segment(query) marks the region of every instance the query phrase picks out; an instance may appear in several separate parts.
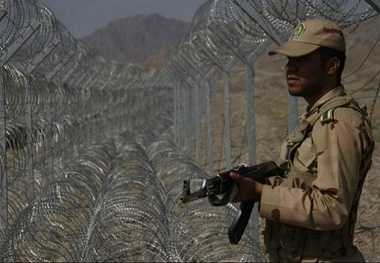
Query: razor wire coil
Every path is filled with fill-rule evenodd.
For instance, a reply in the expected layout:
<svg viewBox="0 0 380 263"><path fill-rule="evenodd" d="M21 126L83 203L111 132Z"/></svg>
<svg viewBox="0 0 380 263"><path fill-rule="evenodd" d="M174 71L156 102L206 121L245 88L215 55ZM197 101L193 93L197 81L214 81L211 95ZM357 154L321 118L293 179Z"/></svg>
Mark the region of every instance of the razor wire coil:
<svg viewBox="0 0 380 263"><path fill-rule="evenodd" d="M163 71L130 64L121 65L92 54L84 44L73 38L63 24L57 20L49 9L36 0L6 0L0 4L0 56L7 59L2 62L0 123L4 130L0 137L0 181L7 184L1 190L0 220L0 259L4 261L138 261L146 262L195 261L267 261L255 237L259 230L249 225L238 247L230 245L226 236L228 226L239 210L235 204L214 208L204 198L185 206L180 200L183 180L190 178L199 183L210 176L191 157L195 150L190 139L198 128L195 122L199 117L212 114L210 105L217 100L217 87L213 86L213 80L218 68L223 67L226 75L242 56L252 63L276 37L284 41L298 22L310 17L323 17L339 24L349 36L361 23L375 18L378 14L364 1L310 1L245 1L264 22L256 21L234 0L207 0L195 13L190 30L172 51ZM373 89L373 83L379 81L377 75L365 86L372 101L370 115L374 113L380 85ZM365 195L364 200L374 203L378 201ZM361 221L359 225L364 228L368 222ZM20 49L11 54L18 44ZM372 231L378 230L374 222ZM377 158L374 167L378 171Z"/></svg>

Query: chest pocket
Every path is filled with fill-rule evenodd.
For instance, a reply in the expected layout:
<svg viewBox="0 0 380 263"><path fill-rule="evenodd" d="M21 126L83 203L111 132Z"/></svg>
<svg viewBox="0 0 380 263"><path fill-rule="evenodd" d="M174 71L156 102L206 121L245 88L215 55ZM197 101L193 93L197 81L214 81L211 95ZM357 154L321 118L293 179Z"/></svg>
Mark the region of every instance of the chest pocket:
<svg viewBox="0 0 380 263"><path fill-rule="evenodd" d="M312 139L312 137L307 137L295 151L293 161L293 165L296 170L303 172L310 172L312 173L317 171L317 157L315 148Z"/></svg>
<svg viewBox="0 0 380 263"><path fill-rule="evenodd" d="M312 172L316 171L316 164L317 160L315 152L315 148L313 144L312 137L310 136L312 128L312 126L305 120L299 124L293 132L287 137L286 142L287 150L282 152L286 152L287 157L286 159L291 167L296 170L302 172Z"/></svg>

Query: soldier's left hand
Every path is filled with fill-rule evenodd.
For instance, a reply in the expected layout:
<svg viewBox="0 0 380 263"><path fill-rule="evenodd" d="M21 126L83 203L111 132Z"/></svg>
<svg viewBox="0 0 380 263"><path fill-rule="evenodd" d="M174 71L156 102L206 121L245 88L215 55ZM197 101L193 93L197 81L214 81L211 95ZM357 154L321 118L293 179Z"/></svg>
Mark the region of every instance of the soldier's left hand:
<svg viewBox="0 0 380 263"><path fill-rule="evenodd" d="M246 201L251 200L260 201L261 197L261 194L263 185L260 183L248 177L241 176L241 175L235 172L231 172L230 175L231 179L232 179L237 183L239 190L235 196L233 197L231 201L234 202Z"/></svg>

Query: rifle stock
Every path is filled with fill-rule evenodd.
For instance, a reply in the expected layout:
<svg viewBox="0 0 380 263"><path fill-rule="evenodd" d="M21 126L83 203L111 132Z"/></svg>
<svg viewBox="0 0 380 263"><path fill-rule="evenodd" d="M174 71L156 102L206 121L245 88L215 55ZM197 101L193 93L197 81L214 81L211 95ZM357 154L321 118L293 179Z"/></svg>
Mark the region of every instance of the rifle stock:
<svg viewBox="0 0 380 263"><path fill-rule="evenodd" d="M266 178L278 175L282 175L282 170L272 161L267 161L269 162L261 163L256 165L250 166L243 164L234 167L229 170L216 175L212 178L203 180L200 189L194 192L191 192L190 185L190 179L184 181L183 187L183 191L181 199L184 204L202 198L208 197L210 203L214 206L219 206L228 204L232 198L236 189L236 184L230 177L230 172L233 171L238 173L243 176L247 176L261 183L265 183ZM230 243L234 244L238 244L244 232L249 220L255 201L251 200L241 202L238 214L229 228L228 233ZM222 194L221 198L217 197Z"/></svg>

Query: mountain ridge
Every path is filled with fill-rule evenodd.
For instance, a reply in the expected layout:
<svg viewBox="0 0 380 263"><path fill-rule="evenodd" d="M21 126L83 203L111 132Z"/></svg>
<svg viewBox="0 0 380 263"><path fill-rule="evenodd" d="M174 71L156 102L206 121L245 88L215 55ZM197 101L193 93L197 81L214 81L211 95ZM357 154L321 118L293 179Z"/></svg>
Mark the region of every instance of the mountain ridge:
<svg viewBox="0 0 380 263"><path fill-rule="evenodd" d="M86 44L93 53L98 54L109 60L113 60L122 63L141 63L158 54L165 53L178 43L190 28L191 23L177 20L172 18L167 18L158 14L154 13L149 15L138 15L115 20L109 23L104 27L100 28L88 36L81 39L82 42Z"/></svg>
<svg viewBox="0 0 380 263"><path fill-rule="evenodd" d="M89 47L90 51L103 57L108 60L112 60L121 63L134 63L149 67L161 68L164 67L166 58L174 47L179 44L182 39L191 28L192 23L169 18L154 13L147 15L137 15L129 17L117 19L98 29L89 35L80 39L83 42ZM362 54L371 49L371 45L377 37L373 32L373 28L380 26L380 19L377 18L363 23L347 37L347 47L349 51L349 56L357 57L358 53Z"/></svg>

